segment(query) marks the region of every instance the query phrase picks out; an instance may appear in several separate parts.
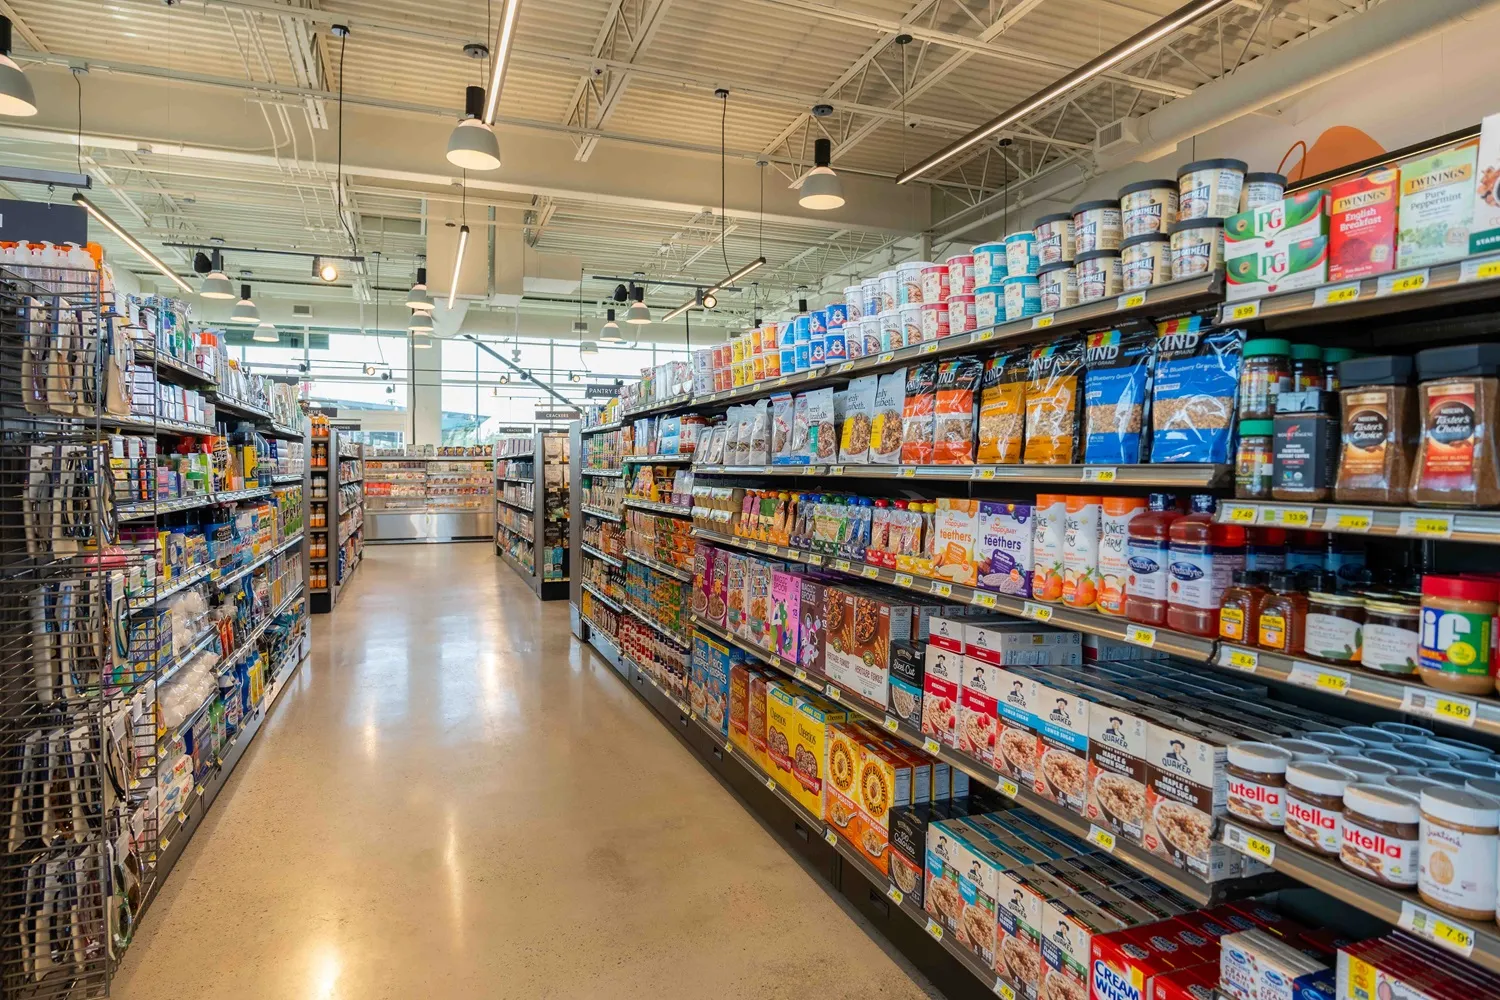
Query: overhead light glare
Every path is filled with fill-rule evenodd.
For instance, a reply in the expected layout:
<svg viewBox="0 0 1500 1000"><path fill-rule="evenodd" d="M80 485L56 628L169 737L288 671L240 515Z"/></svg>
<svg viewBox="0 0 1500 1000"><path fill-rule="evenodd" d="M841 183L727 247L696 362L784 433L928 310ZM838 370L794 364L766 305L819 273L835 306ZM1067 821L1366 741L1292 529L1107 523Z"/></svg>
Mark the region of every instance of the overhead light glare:
<svg viewBox="0 0 1500 1000"><path fill-rule="evenodd" d="M331 283L337 280L340 274L334 261L319 257L315 257L313 263L313 275L326 283Z"/></svg>
<svg viewBox="0 0 1500 1000"><path fill-rule="evenodd" d="M463 170L488 171L498 169L501 164L498 140L491 127L481 117L485 97L483 87L469 86L466 90L465 115L457 124L450 135L446 156L449 162Z"/></svg>
<svg viewBox="0 0 1500 1000"><path fill-rule="evenodd" d="M460 229L459 239L456 252L452 279L446 305L450 310L454 307L463 260L470 232L469 227L463 225Z"/></svg>
<svg viewBox="0 0 1500 1000"><path fill-rule="evenodd" d="M709 309L715 308L718 302L716 292L735 283L766 264L766 258L762 256L750 262L726 278L710 286L692 299L663 316L662 323L670 321L696 305Z"/></svg>
<svg viewBox="0 0 1500 1000"><path fill-rule="evenodd" d="M29 117L37 114L38 108L33 88L25 74L10 56L12 49L12 23L9 17L0 16L0 115L19 117Z"/></svg>
<svg viewBox="0 0 1500 1000"><path fill-rule="evenodd" d="M71 199L86 210L89 214L129 247L139 256L180 288L183 293L192 294L193 289L183 278L158 257L127 232L82 193L75 192Z"/></svg>

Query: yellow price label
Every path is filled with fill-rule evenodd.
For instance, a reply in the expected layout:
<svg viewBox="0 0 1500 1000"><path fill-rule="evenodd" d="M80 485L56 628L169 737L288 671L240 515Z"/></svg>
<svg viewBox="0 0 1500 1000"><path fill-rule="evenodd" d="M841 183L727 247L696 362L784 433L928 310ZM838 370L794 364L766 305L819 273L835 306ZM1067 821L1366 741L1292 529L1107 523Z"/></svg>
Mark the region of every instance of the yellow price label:
<svg viewBox="0 0 1500 1000"><path fill-rule="evenodd" d="M808 675L805 670L801 668L798 668L793 671L793 675L799 682L806 682L808 679Z"/></svg>
<svg viewBox="0 0 1500 1000"><path fill-rule="evenodd" d="M911 587L914 581L911 575L903 573L896 573L894 581L896 585L902 587Z"/></svg>
<svg viewBox="0 0 1500 1000"><path fill-rule="evenodd" d="M777 381L777 386L783 386L789 383L790 377L788 376L781 376Z"/></svg>
<svg viewBox="0 0 1500 1000"><path fill-rule="evenodd" d="M826 695L833 700L840 700L842 695L841 689L833 685L828 685L825 690Z"/></svg>
<svg viewBox="0 0 1500 1000"><path fill-rule="evenodd" d="M1115 850L1116 842L1115 834L1097 826L1091 826L1086 839L1091 843L1110 853Z"/></svg>
<svg viewBox="0 0 1500 1000"><path fill-rule="evenodd" d="M994 988L994 992L1002 997L1002 1000L1016 1000L1016 993L1003 979L997 978Z"/></svg>
<svg viewBox="0 0 1500 1000"><path fill-rule="evenodd" d="M1280 522L1291 527L1308 527L1311 523L1311 511L1306 508L1288 508L1280 512Z"/></svg>
<svg viewBox="0 0 1500 1000"><path fill-rule="evenodd" d="M1154 629L1142 626L1132 626L1126 630L1126 640L1131 643L1147 647L1154 647L1157 636Z"/></svg>
<svg viewBox="0 0 1500 1000"><path fill-rule="evenodd" d="M845 467L841 465L830 466L829 474L833 476L843 476L845 473Z"/></svg>
<svg viewBox="0 0 1500 1000"><path fill-rule="evenodd" d="M1420 516L1413 519L1412 533L1419 536L1430 537L1448 537L1452 531L1452 519L1448 516Z"/></svg>
<svg viewBox="0 0 1500 1000"><path fill-rule="evenodd" d="M827 843L832 846L837 844L837 837L832 828L826 829L824 838Z"/></svg>
<svg viewBox="0 0 1500 1000"><path fill-rule="evenodd" d="M899 731L899 720L894 717L888 715L883 718L883 724L886 729L894 733Z"/></svg>
<svg viewBox="0 0 1500 1000"><path fill-rule="evenodd" d="M1228 664L1234 668L1247 671L1255 671L1258 667L1258 653L1251 651L1231 649L1229 653Z"/></svg>
<svg viewBox="0 0 1500 1000"><path fill-rule="evenodd" d="M1389 293L1400 293L1421 290L1427 286L1428 274L1424 271L1398 277L1391 280L1388 287Z"/></svg>
<svg viewBox="0 0 1500 1000"><path fill-rule="evenodd" d="M1403 902L1398 924L1403 929L1467 956L1471 955L1476 939L1474 930L1410 902Z"/></svg>
<svg viewBox="0 0 1500 1000"><path fill-rule="evenodd" d="M1035 317L1032 325L1032 329L1044 329L1050 327L1053 323L1055 318L1053 314L1048 314Z"/></svg>
<svg viewBox="0 0 1500 1000"><path fill-rule="evenodd" d="M987 467L981 467L975 469L973 478L979 480L993 480L996 475L996 469Z"/></svg>
<svg viewBox="0 0 1500 1000"><path fill-rule="evenodd" d="M1257 509L1253 507L1235 506L1228 509L1227 519L1232 523L1247 524L1254 524L1257 519Z"/></svg>
<svg viewBox="0 0 1500 1000"><path fill-rule="evenodd" d="M926 924L926 930L934 939L939 941L943 938L944 932L943 927L929 917Z"/></svg>
<svg viewBox="0 0 1500 1000"><path fill-rule="evenodd" d="M1019 793L1019 787L1016 782L1004 777L997 778L997 789L1003 794L1010 798L1014 799L1018 797Z"/></svg>
<svg viewBox="0 0 1500 1000"><path fill-rule="evenodd" d="M1086 482L1113 483L1117 480L1118 470L1112 467L1088 467L1083 470L1082 480Z"/></svg>
<svg viewBox="0 0 1500 1000"><path fill-rule="evenodd" d="M939 345L934 341L930 341L922 344L919 353L926 354L935 353Z"/></svg>
<svg viewBox="0 0 1500 1000"><path fill-rule="evenodd" d="M901 468L901 478L915 478L916 474L916 468L909 466Z"/></svg>
<svg viewBox="0 0 1500 1000"><path fill-rule="evenodd" d="M861 568L861 575L866 578L873 579L877 579L879 576L879 569L868 565Z"/></svg>
<svg viewBox="0 0 1500 1000"><path fill-rule="evenodd" d="M936 755L940 752L941 747L937 740L930 737L924 739L923 744L924 751L931 755Z"/></svg>
<svg viewBox="0 0 1500 1000"><path fill-rule="evenodd" d="M1466 726L1472 726L1474 722L1476 704L1470 701L1442 698L1438 698L1433 707L1433 715Z"/></svg>
<svg viewBox="0 0 1500 1000"><path fill-rule="evenodd" d="M818 475L820 471L818 467L809 465L802 468L801 471L801 475L807 476Z"/></svg>
<svg viewBox="0 0 1500 1000"><path fill-rule="evenodd" d="M886 363L894 360L895 354L896 353L887 351L879 355L878 360L879 363Z"/></svg>
<svg viewBox="0 0 1500 1000"><path fill-rule="evenodd" d="M951 596L952 592L951 584L939 582L932 582L929 587L929 592L934 595L946 598Z"/></svg>
<svg viewBox="0 0 1500 1000"><path fill-rule="evenodd" d="M1343 695L1348 691L1349 676L1323 672L1319 672L1316 679L1316 686L1329 692Z"/></svg>
<svg viewBox="0 0 1500 1000"><path fill-rule="evenodd" d="M1027 601L1023 607L1023 616L1041 622L1050 622L1053 614L1053 609L1048 606Z"/></svg>
<svg viewBox="0 0 1500 1000"><path fill-rule="evenodd" d="M981 591L974 591L970 596L970 604L990 608L995 608L997 604L996 595Z"/></svg>
<svg viewBox="0 0 1500 1000"><path fill-rule="evenodd" d="M811 565L822 565L823 560L821 555L817 554L808 554L806 558L806 562ZM784 549L780 549L780 554L790 557L794 555L791 551Z"/></svg>
<svg viewBox="0 0 1500 1000"><path fill-rule="evenodd" d="M1259 315L1260 303L1257 299L1256 301L1240 303L1232 307L1230 311L1230 318L1233 320L1242 320L1254 318Z"/></svg>
<svg viewBox="0 0 1500 1000"><path fill-rule="evenodd" d="M776 787L776 784L774 780L768 777L765 781L765 786L770 790L775 791Z"/></svg>
<svg viewBox="0 0 1500 1000"><path fill-rule="evenodd" d="M904 893L893 884L888 885L887 896L898 905L902 904L904 900Z"/></svg>
<svg viewBox="0 0 1500 1000"><path fill-rule="evenodd" d="M835 561L835 567L838 571L845 572L850 572L852 568L851 563L847 560L839 559Z"/></svg>
<svg viewBox="0 0 1500 1000"><path fill-rule="evenodd" d="M1138 308L1144 305L1146 301L1146 296L1144 292L1137 292L1122 296L1117 301L1117 308L1122 309L1129 309Z"/></svg>
<svg viewBox="0 0 1500 1000"><path fill-rule="evenodd" d="M1475 280L1485 280L1500 277L1500 258L1479 263L1473 267L1473 276Z"/></svg>
<svg viewBox="0 0 1500 1000"><path fill-rule="evenodd" d="M1248 834L1244 836L1242 845L1244 853L1252 856L1268 864L1274 863L1275 853L1275 844L1255 836Z"/></svg>
<svg viewBox="0 0 1500 1000"><path fill-rule="evenodd" d="M1337 530L1351 532L1365 532L1369 530L1372 524L1373 516L1370 512L1338 512L1334 519L1334 526Z"/></svg>
<svg viewBox="0 0 1500 1000"><path fill-rule="evenodd" d="M1356 283L1336 288L1331 288L1321 297L1324 304L1334 305L1356 300L1360 293L1360 285Z"/></svg>
<svg viewBox="0 0 1500 1000"><path fill-rule="evenodd" d="M839 366L838 371L841 373L853 370L854 366L854 361L846 361Z"/></svg>
<svg viewBox="0 0 1500 1000"><path fill-rule="evenodd" d="M730 741L726 741L724 744L724 749L726 753L732 754L734 750L734 744Z"/></svg>
<svg viewBox="0 0 1500 1000"><path fill-rule="evenodd" d="M993 328L975 332L973 339L974 342L984 342L993 339L995 334Z"/></svg>

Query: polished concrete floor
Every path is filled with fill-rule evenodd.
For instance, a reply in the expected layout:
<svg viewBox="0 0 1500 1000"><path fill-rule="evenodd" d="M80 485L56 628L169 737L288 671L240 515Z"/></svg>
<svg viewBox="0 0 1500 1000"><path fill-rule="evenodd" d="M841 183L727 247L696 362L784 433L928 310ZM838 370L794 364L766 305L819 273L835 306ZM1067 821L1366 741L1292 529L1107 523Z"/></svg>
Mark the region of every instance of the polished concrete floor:
<svg viewBox="0 0 1500 1000"><path fill-rule="evenodd" d="M274 998L282 1000L409 998L917 998L930 994L701 766L604 663L571 639L566 601L541 605L486 544L434 546L372 546L336 613L314 619L313 656L289 687L147 916L113 986L118 999Z"/></svg>

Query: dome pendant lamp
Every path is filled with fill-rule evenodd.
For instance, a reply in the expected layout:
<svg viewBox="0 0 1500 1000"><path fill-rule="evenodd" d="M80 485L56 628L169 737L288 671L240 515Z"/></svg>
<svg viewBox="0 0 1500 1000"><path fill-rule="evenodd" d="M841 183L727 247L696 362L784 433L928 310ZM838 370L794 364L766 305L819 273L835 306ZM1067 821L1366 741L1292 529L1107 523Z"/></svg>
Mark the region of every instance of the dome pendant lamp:
<svg viewBox="0 0 1500 1000"><path fill-rule="evenodd" d="M263 343L279 343L279 334L275 325L267 321L262 321L256 328L252 336L253 341Z"/></svg>
<svg viewBox="0 0 1500 1000"><path fill-rule="evenodd" d="M831 141L826 138L818 138L815 143L815 166L802 181L799 203L803 208L818 211L834 210L845 204L841 183L837 175L831 168Z"/></svg>
<svg viewBox="0 0 1500 1000"><path fill-rule="evenodd" d="M632 325L646 325L652 322L649 308L644 304L644 288L638 286L633 289L633 302L626 311L625 322Z"/></svg>
<svg viewBox="0 0 1500 1000"><path fill-rule="evenodd" d="M200 295L205 298L214 299L235 299L234 289L223 269L222 255L216 248L211 255L210 271L204 278L200 287Z"/></svg>
<svg viewBox="0 0 1500 1000"><path fill-rule="evenodd" d="M251 298L250 284L241 284L240 299L233 308L231 315L228 322L239 325L255 325L259 323L260 317L258 310Z"/></svg>
<svg viewBox="0 0 1500 1000"><path fill-rule="evenodd" d="M38 110L33 88L24 73L11 57L12 45L12 23L9 17L0 16L0 115L19 117L28 117L36 115Z"/></svg>
<svg viewBox="0 0 1500 1000"><path fill-rule="evenodd" d="M419 310L413 312L409 328L410 330L424 333L430 333L433 328L433 321L431 313Z"/></svg>
<svg viewBox="0 0 1500 1000"><path fill-rule="evenodd" d="M491 127L485 123L481 116L484 108L485 94L483 87L471 86L466 87L465 114L451 133L446 154L448 162L464 170L488 171L498 169L501 165L498 141Z"/></svg>
<svg viewBox="0 0 1500 1000"><path fill-rule="evenodd" d="M606 322L601 329L598 342L608 344L618 344L626 342L617 323L615 310L611 307L607 312Z"/></svg>
<svg viewBox="0 0 1500 1000"><path fill-rule="evenodd" d="M427 289L426 280L426 267L418 267L416 281L407 296L405 304L408 308L431 310L433 306L433 301Z"/></svg>

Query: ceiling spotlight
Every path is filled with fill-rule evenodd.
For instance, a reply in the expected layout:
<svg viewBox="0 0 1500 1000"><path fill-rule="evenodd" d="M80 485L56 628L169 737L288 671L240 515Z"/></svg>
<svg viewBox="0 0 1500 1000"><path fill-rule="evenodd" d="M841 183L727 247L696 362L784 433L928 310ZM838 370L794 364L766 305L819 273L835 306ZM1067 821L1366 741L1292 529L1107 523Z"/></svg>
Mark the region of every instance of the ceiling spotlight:
<svg viewBox="0 0 1500 1000"><path fill-rule="evenodd" d="M201 251L197 251L194 256L193 261L193 269L196 274L206 275L213 269L209 255Z"/></svg>
<svg viewBox="0 0 1500 1000"><path fill-rule="evenodd" d="M637 286L633 292L633 301L626 313L625 320L628 324L637 325L646 325L652 322L649 308L644 304L644 288Z"/></svg>
<svg viewBox="0 0 1500 1000"><path fill-rule="evenodd" d="M36 115L38 110L33 88L23 72L10 56L12 45L12 24L9 17L0 17L0 115L27 117Z"/></svg>
<svg viewBox="0 0 1500 1000"><path fill-rule="evenodd" d="M405 304L409 309L432 309L433 302L426 286L426 267L418 267L416 281L407 296Z"/></svg>
<svg viewBox="0 0 1500 1000"><path fill-rule="evenodd" d="M233 287L223 270L222 256L218 250L213 250L211 257L210 271L206 276L200 286L200 295L205 298L214 299L235 299Z"/></svg>
<svg viewBox="0 0 1500 1000"><path fill-rule="evenodd" d="M626 342L616 321L616 311L611 307L607 312L606 322L601 329L598 342L608 344L620 344Z"/></svg>
<svg viewBox="0 0 1500 1000"><path fill-rule="evenodd" d="M718 301L716 294L711 291L703 295L703 305L705 309L711 310L717 307Z"/></svg>
<svg viewBox="0 0 1500 1000"><path fill-rule="evenodd" d="M582 381L582 376L575 372L569 374L569 381L573 383L578 383Z"/></svg>
<svg viewBox="0 0 1500 1000"><path fill-rule="evenodd" d="M251 299L251 290L249 284L241 284L240 299L233 308L231 315L228 322L239 325L254 325L259 323L260 319L258 309Z"/></svg>
<svg viewBox="0 0 1500 1000"><path fill-rule="evenodd" d="M510 380L510 375L506 373L502 373L498 380L500 384L509 384Z"/></svg>
<svg viewBox="0 0 1500 1000"><path fill-rule="evenodd" d="M409 325L409 329L413 331L419 331L425 333L430 333L433 329L433 322L431 314L421 310L415 310L412 315Z"/></svg>
<svg viewBox="0 0 1500 1000"><path fill-rule="evenodd" d="M599 352L597 344L592 341L582 341L579 346L579 350L581 358L597 357Z"/></svg>
<svg viewBox="0 0 1500 1000"><path fill-rule="evenodd" d="M314 276L325 282L330 283L336 281L340 275L334 262L315 256L313 263L313 272Z"/></svg>
<svg viewBox="0 0 1500 1000"><path fill-rule="evenodd" d="M618 284L613 293L613 300L620 303L626 303L629 299L629 291L625 284Z"/></svg>
<svg viewBox="0 0 1500 1000"><path fill-rule="evenodd" d="M841 183L837 175L831 168L831 140L825 137L815 141L815 167L803 178L799 200L801 206L810 210L823 211L839 208L845 204Z"/></svg>
<svg viewBox="0 0 1500 1000"><path fill-rule="evenodd" d="M482 118L485 101L485 92L482 87L470 86L466 88L465 113L453 130L448 143L446 156L448 161L461 169L468 170L488 171L498 169L501 164L498 141L492 129Z"/></svg>
<svg viewBox="0 0 1500 1000"><path fill-rule="evenodd" d="M253 341L264 343L279 343L279 334L275 325L267 321L262 321L256 328L252 337Z"/></svg>

